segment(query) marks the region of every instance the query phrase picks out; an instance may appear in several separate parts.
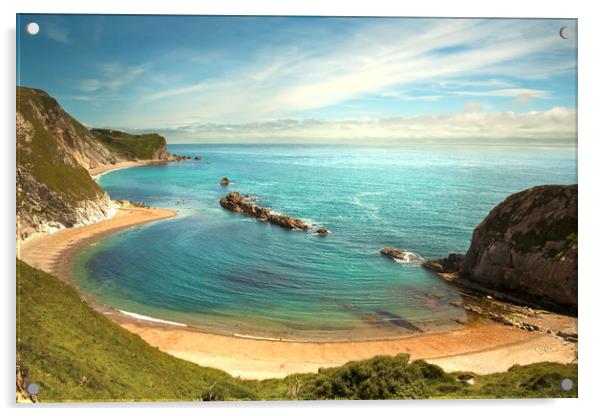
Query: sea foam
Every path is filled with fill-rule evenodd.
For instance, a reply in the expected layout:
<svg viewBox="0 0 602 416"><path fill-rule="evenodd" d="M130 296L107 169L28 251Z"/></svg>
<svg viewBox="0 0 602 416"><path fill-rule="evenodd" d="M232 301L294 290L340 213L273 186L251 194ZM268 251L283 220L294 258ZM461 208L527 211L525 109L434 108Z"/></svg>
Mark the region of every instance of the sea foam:
<svg viewBox="0 0 602 416"><path fill-rule="evenodd" d="M147 316L135 313L122 310L119 310L119 312L125 315L136 319L148 321L165 324L176 326L185 327L188 325L180 323L172 321L164 320Z"/></svg>

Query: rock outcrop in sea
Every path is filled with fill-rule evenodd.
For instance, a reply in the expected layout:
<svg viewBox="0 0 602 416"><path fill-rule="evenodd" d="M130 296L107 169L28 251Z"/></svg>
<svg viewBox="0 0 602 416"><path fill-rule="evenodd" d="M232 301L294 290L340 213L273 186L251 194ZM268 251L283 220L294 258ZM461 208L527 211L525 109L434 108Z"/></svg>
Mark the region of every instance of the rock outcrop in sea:
<svg viewBox="0 0 602 416"><path fill-rule="evenodd" d="M225 209L233 212L242 213L256 218L261 221L266 221L284 228L295 230L307 230L311 227L301 220L293 217L272 213L268 208L259 207L253 203L252 197L241 197L238 192L231 192L220 199L220 205Z"/></svg>
<svg viewBox="0 0 602 416"><path fill-rule="evenodd" d="M223 177L220 181L220 185L225 186L226 186L230 184L230 181L227 177Z"/></svg>
<svg viewBox="0 0 602 416"><path fill-rule="evenodd" d="M386 247L380 250L381 254L401 263L414 263L421 264L424 260L422 257L412 252L391 247Z"/></svg>
<svg viewBox="0 0 602 416"><path fill-rule="evenodd" d="M531 300L541 305L557 305L573 311L577 310L578 303L577 256L577 210L578 190L577 185L544 185L513 194L493 209L474 231L470 247L465 256L455 253L444 259L426 262L423 266L440 273L456 273L469 282Z"/></svg>

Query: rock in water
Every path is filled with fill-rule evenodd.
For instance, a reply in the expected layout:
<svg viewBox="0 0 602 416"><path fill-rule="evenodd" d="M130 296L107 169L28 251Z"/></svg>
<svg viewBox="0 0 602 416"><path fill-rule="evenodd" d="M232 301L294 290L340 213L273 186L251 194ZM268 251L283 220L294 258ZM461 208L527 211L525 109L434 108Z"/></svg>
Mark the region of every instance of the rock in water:
<svg viewBox="0 0 602 416"><path fill-rule="evenodd" d="M321 227L316 230L316 233L322 236L326 236L330 233L329 232L326 228L322 227Z"/></svg>
<svg viewBox="0 0 602 416"><path fill-rule="evenodd" d="M548 185L535 187L512 195L493 209L483 221L474 230L470 247L461 268L461 273L472 281L502 290L515 291L576 310L578 302L577 295L577 210L578 190L577 185Z"/></svg>
<svg viewBox="0 0 602 416"><path fill-rule="evenodd" d="M229 185L230 181L227 177L225 177L220 180L220 185L225 186Z"/></svg>
<svg viewBox="0 0 602 416"><path fill-rule="evenodd" d="M404 263L422 263L423 259L419 256L412 252L398 249L391 247L384 247L380 252L381 254L391 258L399 262Z"/></svg>
<svg viewBox="0 0 602 416"><path fill-rule="evenodd" d="M247 195L244 199L238 192L231 192L220 199L220 205L225 209L231 211L245 214L256 218L262 221L267 221L284 228L296 230L305 230L309 229L309 225L296 218L272 213L269 209L257 206L252 202L255 198L251 195Z"/></svg>

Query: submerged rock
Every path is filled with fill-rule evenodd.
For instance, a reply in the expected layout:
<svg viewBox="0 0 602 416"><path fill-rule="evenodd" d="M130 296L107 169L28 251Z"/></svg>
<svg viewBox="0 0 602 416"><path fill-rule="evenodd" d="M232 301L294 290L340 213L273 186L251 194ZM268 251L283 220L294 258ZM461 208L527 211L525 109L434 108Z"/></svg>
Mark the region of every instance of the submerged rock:
<svg viewBox="0 0 602 416"><path fill-rule="evenodd" d="M220 185L225 186L229 185L230 184L230 180L226 177L225 177L220 180Z"/></svg>
<svg viewBox="0 0 602 416"><path fill-rule="evenodd" d="M402 250L391 247L386 247L379 251L383 255L391 258L397 261L404 263L423 263L423 258L409 251Z"/></svg>
<svg viewBox="0 0 602 416"><path fill-rule="evenodd" d="M256 206L252 201L252 195L248 195L244 198L237 192L231 192L220 199L220 205L225 209L234 212L243 213L247 215L252 216L262 221L266 221L284 228L295 230L308 230L310 226L301 220L296 218L272 213L269 209Z"/></svg>
<svg viewBox="0 0 602 416"><path fill-rule="evenodd" d="M196 156L195 155L194 160L200 160L203 158L200 156Z"/></svg>
<svg viewBox="0 0 602 416"><path fill-rule="evenodd" d="M330 233L329 232L326 228L322 227L321 227L316 230L316 233L322 236L326 236Z"/></svg>

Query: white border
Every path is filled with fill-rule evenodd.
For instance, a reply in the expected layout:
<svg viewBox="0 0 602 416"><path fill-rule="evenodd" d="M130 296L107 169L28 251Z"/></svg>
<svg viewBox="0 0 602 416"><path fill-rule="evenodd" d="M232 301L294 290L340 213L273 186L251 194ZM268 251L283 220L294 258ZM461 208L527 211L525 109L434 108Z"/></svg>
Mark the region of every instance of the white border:
<svg viewBox="0 0 602 416"><path fill-rule="evenodd" d="M14 277L14 228L15 100L15 12L165 14L335 15L362 16L521 17L579 18L579 137L580 239L580 305L579 386L580 400L550 400L375 402L242 403L223 404L155 404L151 406L142 404L94 405L56 405L44 407L42 414L80 415L82 406L89 415L105 415L108 407L118 407L124 411L164 416L165 412L182 414L217 413L243 411L249 415L280 414L305 415L309 412L320 414L343 412L350 415L365 415L372 407L385 414L399 414L403 412L419 412L423 414L466 414L467 410L494 415L528 411L547 415L560 414L579 414L601 406L595 401L599 394L602 353L600 347L600 304L598 300L602 291L599 257L601 230L600 221L602 202L600 195L600 145L601 97L600 78L602 71L600 64L601 15L595 11L596 2L574 0L535 2L520 0L506 0L494 2L468 0L399 2L376 0L299 1L293 0L231 0L227 1L179 0L103 0L72 1L66 0L21 0L11 3L1 2L3 75L1 105L3 131L0 175L2 187L2 246L0 253L4 272L2 276L3 318L1 323L4 336L0 346L3 352L1 385L2 403L10 415L19 411L14 406L14 316L15 310Z"/></svg>

